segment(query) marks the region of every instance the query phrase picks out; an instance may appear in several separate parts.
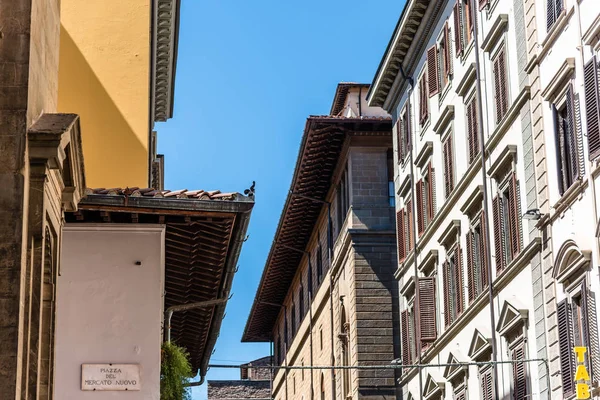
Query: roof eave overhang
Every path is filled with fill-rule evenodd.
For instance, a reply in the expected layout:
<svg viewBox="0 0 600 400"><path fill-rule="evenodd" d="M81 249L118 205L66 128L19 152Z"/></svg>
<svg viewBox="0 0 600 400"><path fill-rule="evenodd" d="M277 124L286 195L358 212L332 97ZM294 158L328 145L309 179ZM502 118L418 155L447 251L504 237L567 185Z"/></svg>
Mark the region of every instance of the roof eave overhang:
<svg viewBox="0 0 600 400"><path fill-rule="evenodd" d="M289 192L284 205L274 238L263 272L252 307L242 337L242 342L267 342L272 340L271 333L271 327L263 327L261 334L256 334L252 332L253 319L258 311L258 307L261 302L261 291L269 277L269 267L273 261L279 238L286 221L286 216L287 212L291 206L293 198L292 192L296 192L302 165L308 141L311 131L317 127L321 128L321 124L327 124L333 127L339 126L343 130L342 125L351 122L363 124L366 123L373 124L376 130L386 131L391 135L391 118L375 118L370 120L363 118L332 118L329 116L312 116L307 119L304 131ZM312 206L320 211L324 204L317 204L313 202ZM329 190L327 190L320 200L325 200ZM303 256L298 256L299 261ZM340 151L343 146L339 146ZM347 132L346 128L343 132Z"/></svg>
<svg viewBox="0 0 600 400"><path fill-rule="evenodd" d="M415 53L415 48L424 46L427 40L419 40L428 36L431 25L433 14L437 15L445 1L417 0L409 0L405 6L376 73L367 96L369 107L381 107L391 113L392 102L390 100L406 82L400 75L401 65L405 64L405 60ZM435 14L430 5L435 5Z"/></svg>
<svg viewBox="0 0 600 400"><path fill-rule="evenodd" d="M228 299L237 264L249 223L251 211L254 205L253 197L238 195L235 201L170 199L160 198L151 198L92 194L86 196L79 204L79 212L90 211L97 211L164 215L165 216L198 217L232 216L235 222L232 228L223 267L223 280L216 297ZM214 306L207 336L201 354L191 354L193 359L199 359L195 364L194 373L199 372L201 376L205 376L207 371L210 358L218 337L225 312L227 301ZM169 282L165 281L165 285Z"/></svg>
<svg viewBox="0 0 600 400"><path fill-rule="evenodd" d="M154 12L152 22L152 49L153 53L152 74L153 86L152 90L153 96L152 102L154 122L163 122L173 116L175 77L179 36L180 6L180 0L154 0L153 8Z"/></svg>

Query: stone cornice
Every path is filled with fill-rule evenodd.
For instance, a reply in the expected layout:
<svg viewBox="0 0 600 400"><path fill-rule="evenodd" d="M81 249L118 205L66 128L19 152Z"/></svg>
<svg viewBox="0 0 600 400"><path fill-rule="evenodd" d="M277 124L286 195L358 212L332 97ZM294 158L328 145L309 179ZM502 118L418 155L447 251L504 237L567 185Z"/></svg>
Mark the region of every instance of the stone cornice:
<svg viewBox="0 0 600 400"><path fill-rule="evenodd" d="M153 100L152 98L154 121L163 122L172 117L173 109L174 84L177 54L177 50L179 23L179 0L154 0L153 33L153 41L152 45L153 57L152 73L153 95Z"/></svg>

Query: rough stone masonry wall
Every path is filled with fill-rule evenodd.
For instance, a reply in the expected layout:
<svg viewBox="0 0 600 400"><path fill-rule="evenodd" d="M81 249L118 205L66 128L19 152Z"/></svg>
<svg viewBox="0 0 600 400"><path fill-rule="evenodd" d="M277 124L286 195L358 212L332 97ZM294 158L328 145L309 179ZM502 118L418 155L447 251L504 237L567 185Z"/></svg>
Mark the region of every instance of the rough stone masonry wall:
<svg viewBox="0 0 600 400"><path fill-rule="evenodd" d="M270 399L270 381L235 380L229 381L208 381L208 400L243 399Z"/></svg>
<svg viewBox="0 0 600 400"><path fill-rule="evenodd" d="M30 367L24 359L25 338L29 335L26 323L25 294L29 293L25 286L27 275L26 251L27 193L29 174L27 159L27 128L44 112L56 111L58 75L58 49L60 25L58 0L3 0L0 9L0 154L2 158L0 166L0 223L3 228L0 232L0 345L0 399L28 398L29 378L28 374ZM31 358L37 354L38 349L33 349L34 354L26 354Z"/></svg>
<svg viewBox="0 0 600 400"><path fill-rule="evenodd" d="M355 311L351 334L354 346L351 350L357 365L371 365L388 364L400 356L398 295L397 282L394 278L394 272L396 268L396 253L395 234L391 232L353 233L354 259L354 282L350 296L353 300ZM379 398L395 395L395 375L393 370L361 370L356 373L359 398Z"/></svg>

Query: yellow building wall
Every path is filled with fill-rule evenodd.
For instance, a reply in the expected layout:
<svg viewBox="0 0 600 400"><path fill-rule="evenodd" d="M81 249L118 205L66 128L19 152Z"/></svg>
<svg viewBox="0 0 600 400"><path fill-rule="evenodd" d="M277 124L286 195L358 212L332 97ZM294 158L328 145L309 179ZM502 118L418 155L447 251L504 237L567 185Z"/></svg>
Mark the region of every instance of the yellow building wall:
<svg viewBox="0 0 600 400"><path fill-rule="evenodd" d="M150 83L150 0L61 0L61 22L58 111L80 114L86 180L88 187L146 187L148 183L149 119Z"/></svg>

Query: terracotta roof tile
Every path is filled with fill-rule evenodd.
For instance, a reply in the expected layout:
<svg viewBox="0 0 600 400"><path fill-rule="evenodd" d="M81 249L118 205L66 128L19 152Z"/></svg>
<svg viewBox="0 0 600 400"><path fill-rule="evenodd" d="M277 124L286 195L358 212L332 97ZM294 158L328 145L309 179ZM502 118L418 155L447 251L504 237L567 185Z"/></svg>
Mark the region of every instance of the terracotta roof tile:
<svg viewBox="0 0 600 400"><path fill-rule="evenodd" d="M239 194L235 192L222 193L218 190L207 191L203 190L193 190L189 191L186 189L172 191L168 190L157 190L153 188L148 188L128 187L126 188L88 188L85 192L86 195L103 195L118 196L141 197L167 198L178 199L216 200L236 200Z"/></svg>

